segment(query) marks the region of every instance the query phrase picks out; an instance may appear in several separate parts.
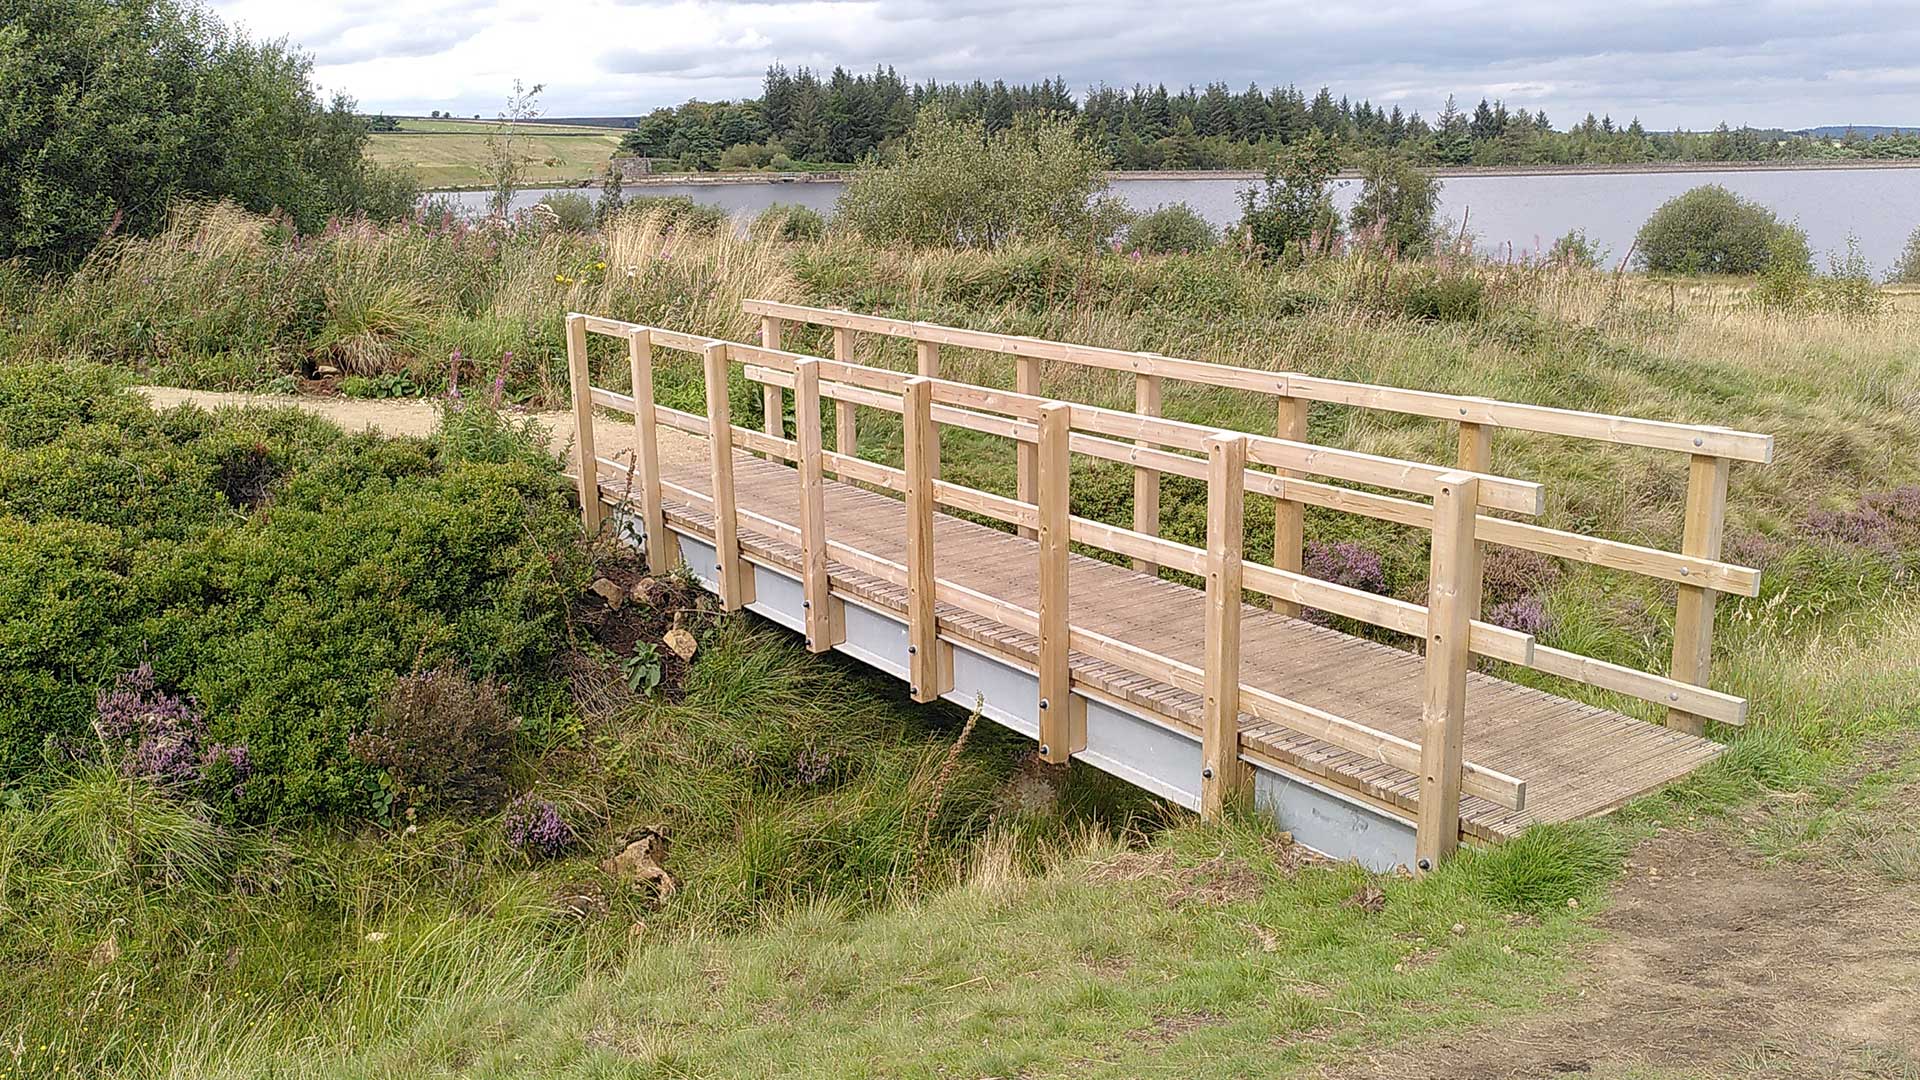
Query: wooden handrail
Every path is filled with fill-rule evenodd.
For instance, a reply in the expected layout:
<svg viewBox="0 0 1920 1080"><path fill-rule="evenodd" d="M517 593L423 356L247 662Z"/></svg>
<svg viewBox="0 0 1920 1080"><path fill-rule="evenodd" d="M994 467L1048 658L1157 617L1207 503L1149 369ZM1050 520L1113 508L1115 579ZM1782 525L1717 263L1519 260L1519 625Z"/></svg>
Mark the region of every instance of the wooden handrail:
<svg viewBox="0 0 1920 1080"><path fill-rule="evenodd" d="M1344 381L1291 372L1275 372L1161 355L980 331L823 308L749 299L741 305L749 314L899 338L1174 379L1189 382L1489 426L1761 463L1772 461L1773 436L1708 425L1684 424Z"/></svg>

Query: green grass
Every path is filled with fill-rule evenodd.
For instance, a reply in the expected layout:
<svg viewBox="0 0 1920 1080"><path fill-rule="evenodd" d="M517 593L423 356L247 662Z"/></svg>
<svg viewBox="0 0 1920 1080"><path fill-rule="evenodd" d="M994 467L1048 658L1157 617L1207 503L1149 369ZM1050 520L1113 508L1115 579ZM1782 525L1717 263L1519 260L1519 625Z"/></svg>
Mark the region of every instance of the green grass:
<svg viewBox="0 0 1920 1080"><path fill-rule="evenodd" d="M368 138L367 159L374 164L399 166L410 170L423 189L478 189L490 184L488 139L496 125L487 122L459 121L404 121L401 133L375 133ZM622 133L616 129L562 128L551 130L543 124L524 126L515 138L525 161L521 181L524 186L564 185L598 178L619 144ZM413 129L414 124L431 125L428 129Z"/></svg>
<svg viewBox="0 0 1920 1080"><path fill-rule="evenodd" d="M400 133L439 134L485 134L496 130L500 123L494 119L422 118L403 118L398 121ZM542 122L526 125L532 130L542 134L565 135L581 135L603 137L611 133L616 138L623 133L623 129L603 126L546 123ZM378 134L394 134L389 131Z"/></svg>

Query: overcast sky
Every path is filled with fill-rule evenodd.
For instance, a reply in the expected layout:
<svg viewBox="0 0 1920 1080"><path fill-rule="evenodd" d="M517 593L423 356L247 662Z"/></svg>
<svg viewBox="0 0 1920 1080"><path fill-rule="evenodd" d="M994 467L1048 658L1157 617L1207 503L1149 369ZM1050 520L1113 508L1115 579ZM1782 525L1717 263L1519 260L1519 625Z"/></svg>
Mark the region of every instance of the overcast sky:
<svg viewBox="0 0 1920 1080"><path fill-rule="evenodd" d="M1469 106L1483 95L1546 111L1561 128L1591 111L1657 128L1708 127L1720 121L1790 127L1843 123L1920 125L1920 0L1896 3L1753 0L1538 0L1510 5L1473 0L1345 2L1084 0L919 2L577 0L342 0L325 4L276 0L213 0L213 10L259 37L286 37L312 54L321 85L353 94L367 111L495 115L515 78L547 86L542 102L547 115L632 115L692 97L715 99L754 95L768 63L863 70L889 62L907 79L1032 81L1059 75L1077 92L1092 83L1298 84L1433 115L1450 91Z"/></svg>

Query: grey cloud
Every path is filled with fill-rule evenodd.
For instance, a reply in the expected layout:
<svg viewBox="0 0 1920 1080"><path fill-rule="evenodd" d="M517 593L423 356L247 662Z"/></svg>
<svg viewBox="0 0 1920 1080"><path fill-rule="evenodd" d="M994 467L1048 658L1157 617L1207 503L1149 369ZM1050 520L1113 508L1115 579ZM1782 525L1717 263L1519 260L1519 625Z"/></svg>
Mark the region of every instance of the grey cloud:
<svg viewBox="0 0 1920 1080"><path fill-rule="evenodd" d="M1717 123L1920 122L1920 21L1871 3L1610 0L1521 5L1471 0L1442 11L1404 0L1342 5L1311 0L1195 2L1177 6L1146 0L1059 0L1044 6L1007 0L824 3L819 0L705 0L690 6L738 42L727 47L608 47L595 60L612 85L581 86L579 106L550 94L549 109L576 112L589 98L601 108L630 114L686 96L725 97L756 93L760 74L770 62L865 71L890 63L907 79L1034 81L1060 75L1077 91L1093 84L1293 84L1434 114L1450 91L1468 104L1499 92L1513 107L1544 108L1561 125L1590 110L1663 126ZM384 55L420 56L466 36L453 29L372 36L363 43L344 29L333 36L344 54L309 42L323 65L386 48ZM671 16L690 7L666 0L639 0L626 7ZM570 57L529 57L528 71L540 75L534 64L568 65ZM378 7L356 12L356 20L379 19Z"/></svg>

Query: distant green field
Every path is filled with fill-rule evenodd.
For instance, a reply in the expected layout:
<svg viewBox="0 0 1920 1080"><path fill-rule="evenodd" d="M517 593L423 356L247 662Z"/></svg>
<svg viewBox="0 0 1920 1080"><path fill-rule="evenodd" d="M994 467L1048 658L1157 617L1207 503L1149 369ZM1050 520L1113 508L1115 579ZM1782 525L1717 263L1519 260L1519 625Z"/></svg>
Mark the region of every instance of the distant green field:
<svg viewBox="0 0 1920 1080"><path fill-rule="evenodd" d="M424 189L481 188L487 184L488 138L496 126L490 121L401 120L402 132L372 134L367 151L370 161L409 168ZM539 125L522 130L521 146L529 160L522 180L530 184L562 184L596 177L617 148L622 133L619 129Z"/></svg>
<svg viewBox="0 0 1920 1080"><path fill-rule="evenodd" d="M399 124L402 133L458 134L487 133L497 125L497 121L490 119L475 120L452 118L437 119L415 118L401 118ZM542 132L560 134L606 135L610 133L617 137L622 129L581 125L541 123L531 126Z"/></svg>

